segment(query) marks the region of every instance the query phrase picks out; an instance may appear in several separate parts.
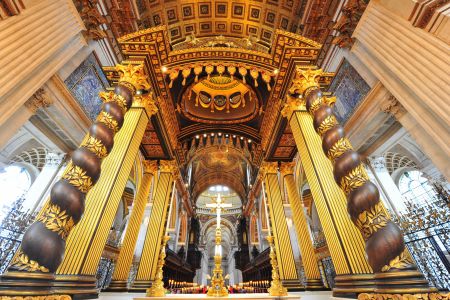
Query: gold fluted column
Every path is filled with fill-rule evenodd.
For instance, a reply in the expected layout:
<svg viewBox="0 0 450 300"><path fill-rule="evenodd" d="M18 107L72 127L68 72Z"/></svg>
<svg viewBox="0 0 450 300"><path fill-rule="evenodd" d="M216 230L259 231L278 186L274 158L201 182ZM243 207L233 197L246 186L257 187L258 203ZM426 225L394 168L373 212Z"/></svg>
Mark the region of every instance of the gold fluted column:
<svg viewBox="0 0 450 300"><path fill-rule="evenodd" d="M131 109L126 113L123 128L115 137L115 148L102 164L102 173L107 175L102 177L86 197L86 211L82 219L67 240L66 254L56 273L57 274L53 290L59 293L74 294L97 294L95 275L120 201L135 159L150 116L157 112L156 105L151 96L135 96Z"/></svg>
<svg viewBox="0 0 450 300"><path fill-rule="evenodd" d="M372 271L365 257L365 245L361 234L348 217L346 196L334 180L332 164L324 154L322 148L322 142L320 136L314 130L312 117L306 110L305 103L299 98L288 96L288 100L282 111L283 116L288 118L300 156L316 207L336 272L336 287L332 290L336 294L353 294L361 292L372 292L375 287Z"/></svg>
<svg viewBox="0 0 450 300"><path fill-rule="evenodd" d="M135 247L142 222L146 205L149 197L153 177L157 171L157 161L143 161L144 172L134 205L130 216L129 221L125 235L115 267L111 282L107 290L118 291L123 291L127 290L127 286L128 278L133 258Z"/></svg>
<svg viewBox="0 0 450 300"><path fill-rule="evenodd" d="M289 163L282 163L280 169L281 174L286 188L292 212L295 227L300 248L301 255L306 277L306 281L305 286L306 290L313 290L324 289L315 253L303 208L294 177L293 172L296 163L291 162Z"/></svg>
<svg viewBox="0 0 450 300"><path fill-rule="evenodd" d="M178 170L175 161L160 161L160 172L156 188L144 244L136 277L130 289L132 291L144 292L150 287L152 282L155 278L161 245L161 241L165 232L168 211L174 182L178 173Z"/></svg>
<svg viewBox="0 0 450 300"><path fill-rule="evenodd" d="M277 260L278 261L280 278L285 286L290 290L300 289L301 288L295 264L295 261L284 209L281 190L278 178L278 162L262 162L260 169L260 175L262 178L264 186L264 190L267 196L267 204L269 209L270 221L268 225L271 229L275 244Z"/></svg>

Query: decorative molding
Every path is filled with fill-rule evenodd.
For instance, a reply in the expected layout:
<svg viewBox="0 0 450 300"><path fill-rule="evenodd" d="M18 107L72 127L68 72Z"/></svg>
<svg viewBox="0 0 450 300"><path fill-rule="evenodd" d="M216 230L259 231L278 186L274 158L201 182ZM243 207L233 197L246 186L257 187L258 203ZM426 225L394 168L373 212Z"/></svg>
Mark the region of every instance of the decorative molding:
<svg viewBox="0 0 450 300"><path fill-rule="evenodd" d="M337 45L341 48L351 48L354 42L354 38L351 37L358 23L368 4L369 0L351 0L342 8L341 17L337 21L333 29L340 33L333 39L332 43Z"/></svg>
<svg viewBox="0 0 450 300"><path fill-rule="evenodd" d="M382 103L380 108L381 110L382 111L386 113L391 114L397 119L398 119L406 113L406 110L396 98L392 95L383 103Z"/></svg>
<svg viewBox="0 0 450 300"><path fill-rule="evenodd" d="M47 93L43 88L39 88L28 101L25 102L25 106L34 114L36 113L38 109L48 107L53 104L53 100L49 97Z"/></svg>

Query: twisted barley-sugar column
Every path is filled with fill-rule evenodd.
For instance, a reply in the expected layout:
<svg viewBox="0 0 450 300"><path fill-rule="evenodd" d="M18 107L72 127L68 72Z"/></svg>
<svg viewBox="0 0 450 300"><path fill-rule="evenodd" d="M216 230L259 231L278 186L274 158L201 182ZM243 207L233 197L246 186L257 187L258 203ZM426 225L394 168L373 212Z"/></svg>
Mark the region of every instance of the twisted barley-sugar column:
<svg viewBox="0 0 450 300"><path fill-rule="evenodd" d="M125 113L129 110L137 90L150 88L142 66L119 65L115 68L120 74L120 81L113 92L100 94L104 103L101 111L79 148L72 153L72 157L60 180L52 187L49 201L44 207L33 224L26 231L19 249L2 280L0 294L7 295L37 295L49 293L49 285L42 283L30 284L25 279L36 280L54 280L54 273L60 265L64 257L66 241L74 226L78 224L82 218L84 211L86 194L92 189L100 177L102 160L112 151L116 133L122 128ZM12 286L3 289L10 282Z"/></svg>
<svg viewBox="0 0 450 300"><path fill-rule="evenodd" d="M155 278L162 239L165 232L168 211L174 182L177 176L179 176L178 169L175 161L160 161L159 177L157 183L149 221L145 238L144 245L141 256L136 277L130 289L132 291L144 292L148 288L150 287L152 282Z"/></svg>
<svg viewBox="0 0 450 300"><path fill-rule="evenodd" d="M324 289L315 253L303 208L294 177L293 172L295 166L295 162L291 162L289 163L282 163L280 167L280 172L287 190L288 197L292 212L295 227L300 248L301 255L306 277L305 286L306 290L313 290Z"/></svg>
<svg viewBox="0 0 450 300"><path fill-rule="evenodd" d="M59 293L97 295L96 276L98 266L120 202L133 165L136 159L143 136L150 117L157 111L156 105L150 93L144 96L140 95L135 96L131 107L125 116L125 120L121 131L115 138L116 145L109 157L101 164L104 174L86 198L86 213L67 241L66 254L63 261L57 270L53 290Z"/></svg>
<svg viewBox="0 0 450 300"><path fill-rule="evenodd" d="M378 188L369 179L358 153L354 151L350 142L346 137L343 127L338 123L331 106L334 102L323 96L318 81L322 70L304 70L298 69L297 77L290 92L299 93L305 102L307 111L311 114L315 131L322 137L322 145L323 151L332 162L334 179L347 196L347 211L352 221L359 230L365 242L367 259L374 272L377 283L376 293L425 293L431 291L427 282L414 264L405 246L402 233L396 224L389 219L380 200Z"/></svg>
<svg viewBox="0 0 450 300"><path fill-rule="evenodd" d="M127 284L136 244L141 224L142 224L145 208L148 201L153 177L157 171L158 167L156 161L143 161L144 172L140 186L134 203L125 235L115 267L111 282L107 290L120 291L127 290Z"/></svg>
<svg viewBox="0 0 450 300"><path fill-rule="evenodd" d="M300 283L298 280L298 275L296 270L295 261L284 209L281 190L278 178L278 162L262 162L260 169L260 175L263 181L264 186L264 190L267 196L267 203L269 211L272 234L274 237L274 241L279 269L280 278L288 289L296 289L300 288Z"/></svg>

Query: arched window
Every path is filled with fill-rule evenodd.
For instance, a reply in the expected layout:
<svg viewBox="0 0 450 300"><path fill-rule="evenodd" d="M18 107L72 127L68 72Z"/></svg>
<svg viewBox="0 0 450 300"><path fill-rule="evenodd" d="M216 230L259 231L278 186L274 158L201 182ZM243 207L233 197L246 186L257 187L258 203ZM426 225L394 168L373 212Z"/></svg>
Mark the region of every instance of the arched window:
<svg viewBox="0 0 450 300"><path fill-rule="evenodd" d="M435 190L429 182L423 175L423 173L417 170L410 170L405 172L400 176L399 183L399 189L403 197L409 201L420 207L421 206L429 204L438 200L438 196Z"/></svg>
<svg viewBox="0 0 450 300"><path fill-rule="evenodd" d="M19 164L15 164L0 168L0 190L2 191L0 194L0 203L1 207L0 212L0 224L3 219L10 208L12 206L28 191L30 187L32 182L31 175L27 168Z"/></svg>

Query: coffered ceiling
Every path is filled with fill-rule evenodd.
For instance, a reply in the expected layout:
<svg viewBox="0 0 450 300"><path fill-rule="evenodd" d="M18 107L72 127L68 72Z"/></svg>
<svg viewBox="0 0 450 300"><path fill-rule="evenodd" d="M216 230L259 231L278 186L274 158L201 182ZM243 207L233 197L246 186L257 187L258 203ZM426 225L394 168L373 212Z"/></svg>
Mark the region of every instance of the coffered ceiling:
<svg viewBox="0 0 450 300"><path fill-rule="evenodd" d="M276 29L296 32L307 1L303 0L280 0L238 1L214 0L206 1L187 1L179 0L175 1L153 0L136 0L140 19L139 23L142 29L160 25L167 25L172 45L184 41L187 36L195 35L196 37L216 35L221 35L245 38L252 36L254 41L258 40L263 44L270 45Z"/></svg>

